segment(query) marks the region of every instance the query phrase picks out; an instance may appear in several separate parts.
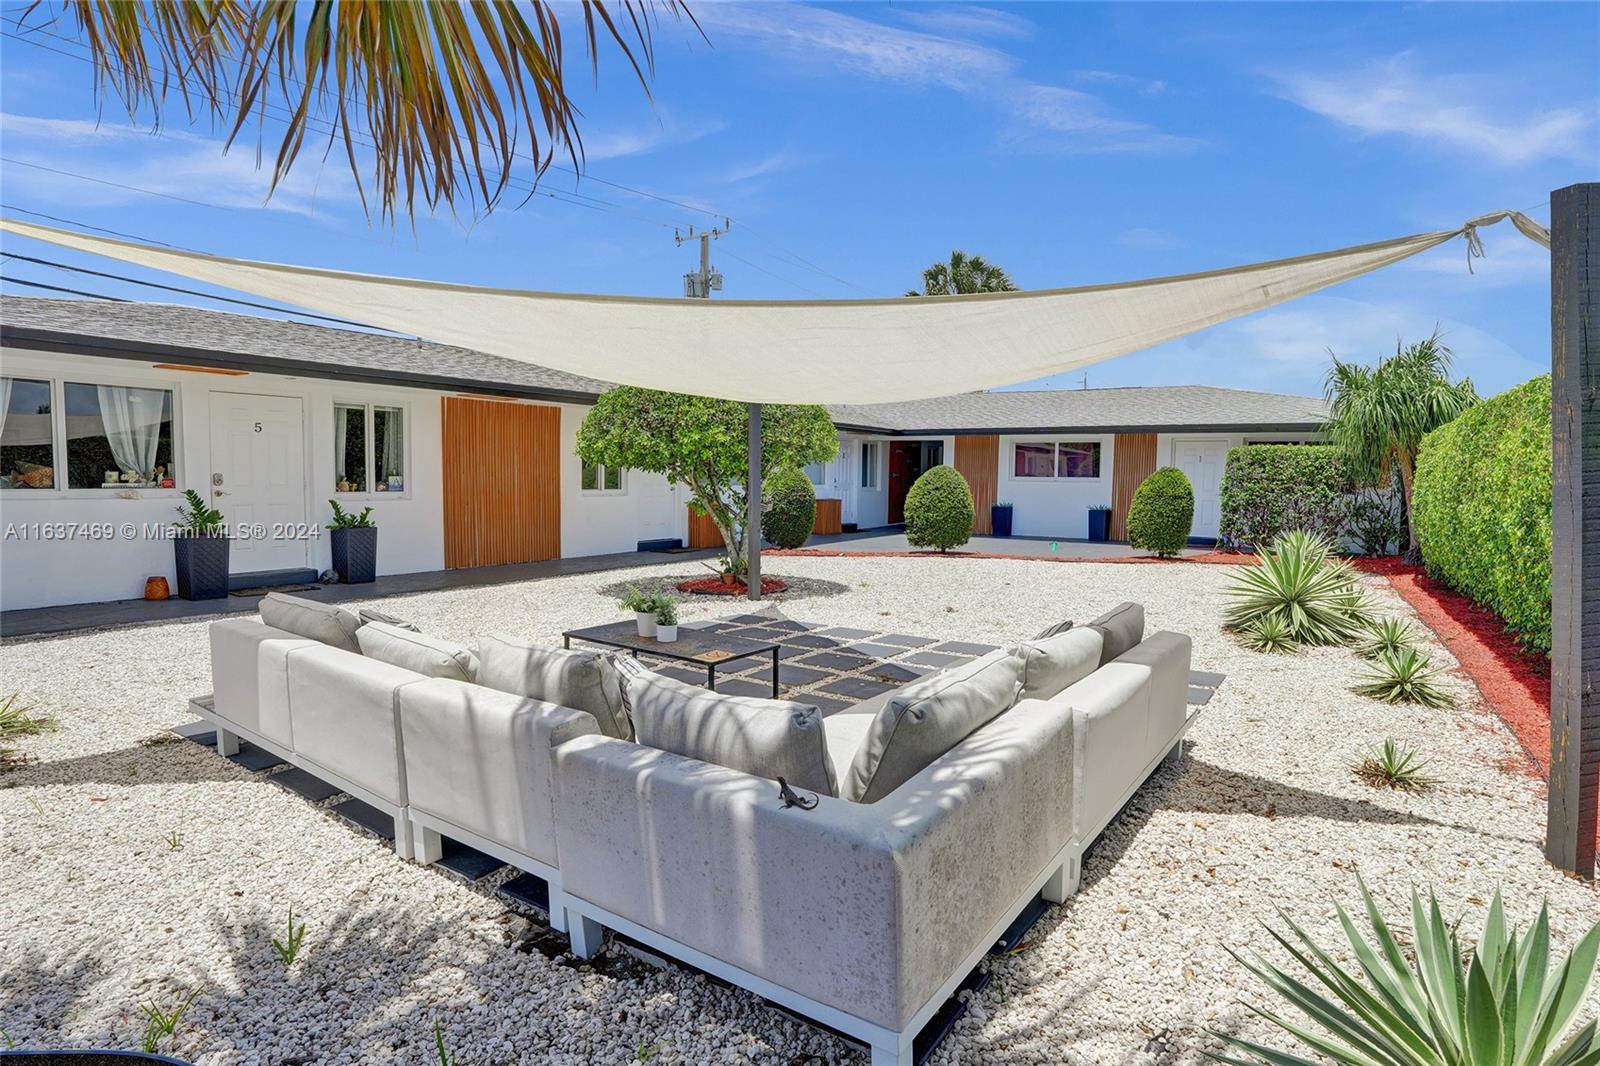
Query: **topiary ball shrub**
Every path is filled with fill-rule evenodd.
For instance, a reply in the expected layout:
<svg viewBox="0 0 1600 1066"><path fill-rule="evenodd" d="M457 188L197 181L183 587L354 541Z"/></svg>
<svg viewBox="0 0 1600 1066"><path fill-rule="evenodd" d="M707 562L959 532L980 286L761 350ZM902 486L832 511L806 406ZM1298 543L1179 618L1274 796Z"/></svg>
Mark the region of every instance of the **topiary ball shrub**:
<svg viewBox="0 0 1600 1066"><path fill-rule="evenodd" d="M1127 521L1129 540L1132 547L1148 550L1162 557L1174 557L1186 546L1194 515L1194 493L1188 478L1176 467L1164 467L1153 472L1136 490L1129 509Z"/></svg>
<svg viewBox="0 0 1600 1066"><path fill-rule="evenodd" d="M976 510L970 488L964 477L950 465L940 465L931 468L920 476L908 491L905 504L906 538L911 545L919 547L934 547L942 552L969 541Z"/></svg>
<svg viewBox="0 0 1600 1066"><path fill-rule="evenodd" d="M811 481L803 471L794 467L781 467L769 474L764 484L761 532L767 542L779 548L794 549L804 545L813 531L815 522L816 498Z"/></svg>

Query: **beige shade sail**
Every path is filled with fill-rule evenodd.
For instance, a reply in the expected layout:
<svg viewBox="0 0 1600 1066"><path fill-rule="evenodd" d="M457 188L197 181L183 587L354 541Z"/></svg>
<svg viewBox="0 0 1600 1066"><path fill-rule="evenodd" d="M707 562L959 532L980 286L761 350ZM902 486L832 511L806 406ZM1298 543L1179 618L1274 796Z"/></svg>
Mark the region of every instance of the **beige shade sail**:
<svg viewBox="0 0 1600 1066"><path fill-rule="evenodd" d="M737 400L779 403L866 403L929 398L1041 378L1133 352L1302 296L1422 253L1460 236L1467 241L1467 261L1481 253L1476 228L1508 219L1526 236L1549 247L1549 232L1517 211L1483 215L1458 227L1287 259L1172 277L1069 288L955 296L814 301L704 300L573 294L490 288L222 257L1 219L1 230L436 341L609 381Z"/></svg>

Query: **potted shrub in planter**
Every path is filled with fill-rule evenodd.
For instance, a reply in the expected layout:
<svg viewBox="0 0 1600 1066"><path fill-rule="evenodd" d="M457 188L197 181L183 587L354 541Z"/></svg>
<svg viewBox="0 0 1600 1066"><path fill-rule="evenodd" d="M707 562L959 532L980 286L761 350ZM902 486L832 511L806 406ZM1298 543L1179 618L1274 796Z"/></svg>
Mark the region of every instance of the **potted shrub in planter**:
<svg viewBox="0 0 1600 1066"><path fill-rule="evenodd" d="M675 598L664 593L654 599L654 615L656 630L656 639L661 642L675 642L678 634L678 619Z"/></svg>
<svg viewBox="0 0 1600 1066"><path fill-rule="evenodd" d="M992 535L999 537L1008 537L1012 535L1014 509L1012 504L1004 502L991 504L991 525Z"/></svg>
<svg viewBox="0 0 1600 1066"><path fill-rule="evenodd" d="M1109 529L1112 510L1109 505L1097 505L1090 508L1088 514L1088 540L1092 542L1105 542L1109 540Z"/></svg>
<svg viewBox="0 0 1600 1066"><path fill-rule="evenodd" d="M656 637L655 603L656 597L647 595L631 585L619 602L624 610L634 612L638 635L642 637Z"/></svg>
<svg viewBox="0 0 1600 1066"><path fill-rule="evenodd" d="M186 505L178 507L180 518L173 530L177 587L180 598L192 600L225 598L228 594L229 544L223 514L209 506L196 490L190 489L184 492Z"/></svg>
<svg viewBox="0 0 1600 1066"><path fill-rule="evenodd" d="M372 509L369 505L359 514L347 512L334 500L329 500L334 519L326 528L330 531L332 567L343 584L375 582L378 529L370 517Z"/></svg>

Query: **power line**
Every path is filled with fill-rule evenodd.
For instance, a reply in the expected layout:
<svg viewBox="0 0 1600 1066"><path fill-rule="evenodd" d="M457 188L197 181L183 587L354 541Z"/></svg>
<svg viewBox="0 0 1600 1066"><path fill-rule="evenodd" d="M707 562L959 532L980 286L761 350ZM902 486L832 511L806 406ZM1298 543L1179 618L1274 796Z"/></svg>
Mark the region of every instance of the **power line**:
<svg viewBox="0 0 1600 1066"><path fill-rule="evenodd" d="M126 191L164 198L194 206L227 210L225 207L172 194L153 190L141 189L110 180L59 169L6 156L0 154L0 160L8 164L25 167L112 187Z"/></svg>
<svg viewBox="0 0 1600 1066"><path fill-rule="evenodd" d="M56 292L72 294L78 296L114 302L133 302L126 299L88 291L36 282L4 275L0 275L0 283L8 283Z"/></svg>
<svg viewBox="0 0 1600 1066"><path fill-rule="evenodd" d="M25 208L9 203L0 203L0 209L29 215L67 225L71 225L131 240L155 244L180 250L189 250L164 242L131 234L121 231L88 224L83 222Z"/></svg>

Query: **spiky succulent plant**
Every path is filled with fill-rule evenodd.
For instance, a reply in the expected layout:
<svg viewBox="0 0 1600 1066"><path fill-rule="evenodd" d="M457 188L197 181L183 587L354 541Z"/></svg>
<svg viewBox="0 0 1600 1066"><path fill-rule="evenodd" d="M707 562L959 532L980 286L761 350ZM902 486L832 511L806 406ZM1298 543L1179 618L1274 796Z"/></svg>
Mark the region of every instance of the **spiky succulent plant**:
<svg viewBox="0 0 1600 1066"><path fill-rule="evenodd" d="M1432 666L1428 657L1414 648L1407 647L1379 654L1359 679L1354 688L1355 692L1391 703L1411 703L1431 707L1446 707L1453 705L1453 700L1441 682L1445 675L1443 670Z"/></svg>

